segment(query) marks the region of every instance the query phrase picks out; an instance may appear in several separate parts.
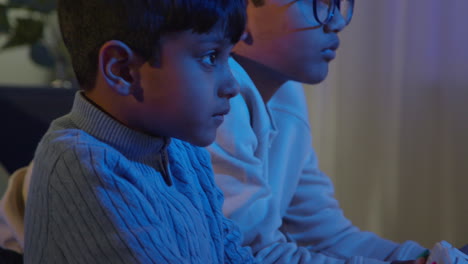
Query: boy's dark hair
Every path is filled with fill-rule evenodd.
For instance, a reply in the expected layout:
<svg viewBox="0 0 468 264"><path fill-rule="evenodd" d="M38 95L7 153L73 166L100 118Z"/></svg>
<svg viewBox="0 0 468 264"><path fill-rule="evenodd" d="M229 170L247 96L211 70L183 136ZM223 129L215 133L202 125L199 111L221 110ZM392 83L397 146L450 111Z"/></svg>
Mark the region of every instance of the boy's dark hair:
<svg viewBox="0 0 468 264"><path fill-rule="evenodd" d="M259 7L264 5L265 4L265 0L251 0L251 1L254 5L255 7Z"/></svg>
<svg viewBox="0 0 468 264"><path fill-rule="evenodd" d="M58 14L60 27L64 42L70 54L73 68L81 88L90 90L95 84L97 72L99 50L104 43L110 40L119 40L125 43L146 60L150 60L159 56L159 39L165 34L193 29L194 33L207 33L220 21L224 29L225 37L233 43L238 41L245 27L246 15L246 0L58 0Z"/></svg>

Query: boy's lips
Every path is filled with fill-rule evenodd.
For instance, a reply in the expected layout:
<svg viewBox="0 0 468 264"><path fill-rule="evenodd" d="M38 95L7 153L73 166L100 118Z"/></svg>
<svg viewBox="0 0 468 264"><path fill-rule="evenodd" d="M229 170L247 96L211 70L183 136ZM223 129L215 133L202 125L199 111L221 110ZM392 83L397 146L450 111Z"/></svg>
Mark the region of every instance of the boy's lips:
<svg viewBox="0 0 468 264"><path fill-rule="evenodd" d="M327 47L322 50L322 53L325 59L325 60L329 61L333 60L336 56L336 50L339 48L340 42L338 38L335 38Z"/></svg>
<svg viewBox="0 0 468 264"><path fill-rule="evenodd" d="M218 126L222 123L224 122L224 116L229 113L230 109L230 107L228 107L214 114L213 117Z"/></svg>
<svg viewBox="0 0 468 264"><path fill-rule="evenodd" d="M336 53L335 50L330 49L326 49L322 51L323 56L326 61L330 61L334 59L336 57Z"/></svg>
<svg viewBox="0 0 468 264"><path fill-rule="evenodd" d="M214 114L213 113L213 117L223 117L223 116L228 114L230 110L230 109L229 105L226 109L225 107L224 109L219 111Z"/></svg>
<svg viewBox="0 0 468 264"><path fill-rule="evenodd" d="M334 37L336 38L333 38L323 50L327 50L327 49L335 51L339 48L340 45L340 41L338 37Z"/></svg>

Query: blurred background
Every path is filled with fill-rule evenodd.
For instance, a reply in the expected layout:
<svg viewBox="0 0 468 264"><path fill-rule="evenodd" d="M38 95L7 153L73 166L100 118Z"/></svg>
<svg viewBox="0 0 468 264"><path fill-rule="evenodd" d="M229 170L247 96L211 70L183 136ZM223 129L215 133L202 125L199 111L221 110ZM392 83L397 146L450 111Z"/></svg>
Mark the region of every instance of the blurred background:
<svg viewBox="0 0 468 264"><path fill-rule="evenodd" d="M0 0L0 112L2 120L0 130L0 194L5 189L8 177L15 170L28 164L32 158L36 146L39 140L48 127L51 120L69 111L75 90L73 89L74 77L68 62L68 57L65 51L58 28L55 11L56 5L56 0Z"/></svg>
<svg viewBox="0 0 468 264"><path fill-rule="evenodd" d="M358 226L397 241L416 240L428 247L443 239L459 246L468 242L468 0L394 0L388 1L366 0L356 0L355 15L352 22L341 35L341 46L336 60L332 62L330 76L326 82L316 87L307 87L314 140L322 168L335 182L336 192L345 213Z"/></svg>
<svg viewBox="0 0 468 264"><path fill-rule="evenodd" d="M320 85L306 88L309 104L315 146L319 156L321 167L334 181L338 198L346 214L357 226L396 241L415 240L427 247L443 239L457 246L468 243L468 0L356 0L355 15L352 22L341 35L342 40L337 59L332 63L328 80ZM64 60L57 46L54 26L46 23L53 15L48 8L41 11L14 11L13 17L44 19L44 29L40 35L26 36L29 42L0 50L0 99L20 107L25 114L44 120L67 110L68 104L52 105L69 97L70 75L63 67ZM6 166L2 157L8 158L15 151L11 136L0 135L0 151L6 155L0 157L0 177L6 178L11 169ZM0 28L0 47L10 42L15 30ZM41 98L30 90L35 88L57 91ZM4 20L7 0L0 1L0 22ZM43 0L9 0L19 5L29 2L51 2ZM29 126L38 129L34 137L45 128L43 123ZM1 131L12 130L11 123L1 126ZM2 116L9 116L12 110L1 110ZM47 56L37 57L37 53L44 54L44 49L50 50ZM11 89L23 89L23 93L12 94ZM32 153L23 158L25 167ZM28 131L28 124L23 124L21 131ZM47 113L55 107L60 110ZM33 104L42 101L42 106Z"/></svg>

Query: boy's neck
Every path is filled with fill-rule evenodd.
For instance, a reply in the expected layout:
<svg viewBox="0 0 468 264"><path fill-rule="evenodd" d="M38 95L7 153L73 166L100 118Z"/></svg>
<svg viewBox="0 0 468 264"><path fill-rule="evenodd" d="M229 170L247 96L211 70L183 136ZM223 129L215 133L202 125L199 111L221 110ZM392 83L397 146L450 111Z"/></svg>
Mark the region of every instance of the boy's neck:
<svg viewBox="0 0 468 264"><path fill-rule="evenodd" d="M243 56L238 54L234 54L233 56L236 61L242 66L252 80L260 94L265 104L269 103L268 102L282 85L289 81L272 69L262 64Z"/></svg>

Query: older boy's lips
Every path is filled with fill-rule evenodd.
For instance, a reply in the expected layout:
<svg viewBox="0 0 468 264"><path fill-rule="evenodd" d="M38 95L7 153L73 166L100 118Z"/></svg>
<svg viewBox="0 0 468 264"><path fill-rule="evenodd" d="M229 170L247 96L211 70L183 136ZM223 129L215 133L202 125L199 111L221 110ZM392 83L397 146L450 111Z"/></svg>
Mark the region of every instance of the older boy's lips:
<svg viewBox="0 0 468 264"><path fill-rule="evenodd" d="M338 49L340 45L340 41L338 37L336 37L332 39L328 45L323 49L325 50L329 49L335 51Z"/></svg>
<svg viewBox="0 0 468 264"><path fill-rule="evenodd" d="M336 56L336 51L339 47L340 43L338 38L336 38L329 46L322 50L323 57L324 55L325 60L329 61L333 60Z"/></svg>
<svg viewBox="0 0 468 264"><path fill-rule="evenodd" d="M323 56L325 60L329 61L333 60L336 56L336 54L335 50L330 49L326 49L322 51Z"/></svg>

